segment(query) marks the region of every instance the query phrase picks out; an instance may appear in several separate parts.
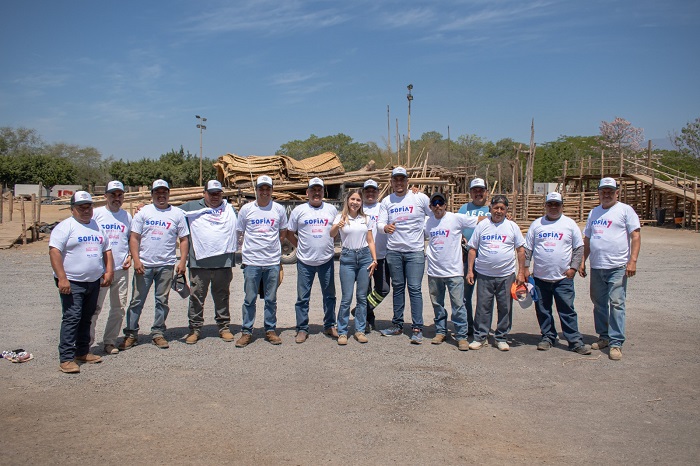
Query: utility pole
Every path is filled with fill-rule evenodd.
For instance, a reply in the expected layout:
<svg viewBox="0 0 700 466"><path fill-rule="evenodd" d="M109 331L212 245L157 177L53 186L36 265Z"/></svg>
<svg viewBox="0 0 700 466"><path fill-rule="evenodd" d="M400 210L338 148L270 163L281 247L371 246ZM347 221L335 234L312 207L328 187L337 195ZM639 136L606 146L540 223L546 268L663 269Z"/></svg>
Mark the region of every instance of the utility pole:
<svg viewBox="0 0 700 466"><path fill-rule="evenodd" d="M411 102L413 99L412 93L413 85L409 84L407 87L408 91L407 97L408 103L408 125L407 148L407 159L406 168L411 168L411 142L410 135L411 113Z"/></svg>
<svg viewBox="0 0 700 466"><path fill-rule="evenodd" d="M203 186L202 174L203 148L203 131L206 130L206 126L203 123L207 121L207 119L196 114L196 119L198 120L198 124L196 126L200 131L200 155L199 178L199 186Z"/></svg>

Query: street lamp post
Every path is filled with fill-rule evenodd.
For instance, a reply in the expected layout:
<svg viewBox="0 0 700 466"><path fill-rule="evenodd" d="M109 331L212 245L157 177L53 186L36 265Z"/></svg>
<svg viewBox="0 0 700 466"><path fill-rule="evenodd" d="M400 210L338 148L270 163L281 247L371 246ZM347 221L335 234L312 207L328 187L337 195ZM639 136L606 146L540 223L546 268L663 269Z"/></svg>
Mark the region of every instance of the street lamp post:
<svg viewBox="0 0 700 466"><path fill-rule="evenodd" d="M203 186L202 173L202 169L203 153L202 149L203 145L202 146L203 136L203 131L206 130L206 126L203 123L207 121L207 118L201 117L200 115L196 115L196 119L198 120L198 124L196 126L200 131L200 155L199 178L199 186Z"/></svg>
<svg viewBox="0 0 700 466"><path fill-rule="evenodd" d="M407 97L408 103L408 125L407 148L407 168L411 168L411 142L410 133L411 111L411 102L413 99L412 93L413 85L409 84L407 87L408 91Z"/></svg>

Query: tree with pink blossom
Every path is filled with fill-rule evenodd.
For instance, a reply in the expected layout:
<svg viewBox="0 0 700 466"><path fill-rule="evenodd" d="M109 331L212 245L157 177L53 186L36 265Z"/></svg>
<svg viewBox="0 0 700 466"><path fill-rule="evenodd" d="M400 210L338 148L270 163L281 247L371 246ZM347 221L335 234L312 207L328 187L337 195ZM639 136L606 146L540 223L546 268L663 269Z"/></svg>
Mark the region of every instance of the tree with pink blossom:
<svg viewBox="0 0 700 466"><path fill-rule="evenodd" d="M602 147L612 149L616 155L621 156L628 153L633 153L641 151L644 138L644 129L632 126L630 122L617 116L612 122L602 121L600 126L601 140Z"/></svg>

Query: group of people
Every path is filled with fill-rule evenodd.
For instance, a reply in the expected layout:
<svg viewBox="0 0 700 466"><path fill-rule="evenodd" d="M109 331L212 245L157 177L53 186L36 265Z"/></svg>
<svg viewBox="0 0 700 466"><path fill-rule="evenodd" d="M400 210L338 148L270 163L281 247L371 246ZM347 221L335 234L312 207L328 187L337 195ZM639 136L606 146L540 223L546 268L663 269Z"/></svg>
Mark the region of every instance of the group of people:
<svg viewBox="0 0 700 466"><path fill-rule="evenodd" d="M509 217L507 197L494 194L487 206L488 190L483 178L470 181L470 201L454 213L447 211L447 195L438 191L429 196L410 189L406 169L395 167L390 178L391 193L379 201L379 184L371 179L346 194L341 211L324 200L324 181L312 177L306 192L309 201L297 206L288 218L284 207L273 200L273 179L264 175L256 178L256 199L235 210L224 197L221 182L207 181L202 199L174 207L169 202L170 188L165 180L155 180L151 191L152 203L139 209L132 218L123 208L125 186L117 180L109 183L105 192L106 206L94 209L91 194L78 190L71 199L71 216L53 229L48 249L63 312L59 347L60 371L77 374L82 363L99 363L103 358L90 352L95 336L95 325L108 293L110 307L103 338L105 354L115 354L138 345L139 321L149 290L154 287L154 320L150 333L152 343L163 350L170 347L165 335L170 287L189 271L188 344L197 344L204 324L204 304L210 289L220 338L242 349L252 343L258 295L264 302L264 339L275 346L283 343L277 331L277 291L281 278L281 247L284 240L292 242L297 252L296 344L303 344L308 338L311 289L316 275L321 289L323 312L323 333L346 346L350 335L359 343L368 343L367 334L376 329L376 307L392 292L393 310L390 327L380 330L382 336L403 335L407 289L411 315L410 344L423 343L423 276L427 268L429 294L435 317L435 334L430 343L441 344L449 338L445 294L449 295L453 336L460 351L487 347L495 300L497 315L494 339L498 350L507 351L515 290L522 288L537 296L535 308L542 335L536 349L545 351L556 344L558 336L552 312L555 302L568 348L583 355L610 346L609 359L619 360L624 339L626 279L634 275L640 247L640 222L633 209L617 200L618 187L614 178L602 178L598 188L601 204L591 211L583 235L575 222L562 213L563 198L556 191L546 196L545 215L533 222L525 236ZM585 262L590 257L591 274L590 294L594 305L595 327L600 339L591 346L583 343L574 308L574 275L587 276ZM237 341L230 329L231 319L229 305L235 251L241 246L244 292L241 333ZM335 238L339 235L342 248L339 263L341 299L336 315ZM129 269L133 269L132 296L127 307ZM125 316L122 342L116 342ZM472 297L476 287L476 307L473 312ZM350 332L350 315L355 319Z"/></svg>

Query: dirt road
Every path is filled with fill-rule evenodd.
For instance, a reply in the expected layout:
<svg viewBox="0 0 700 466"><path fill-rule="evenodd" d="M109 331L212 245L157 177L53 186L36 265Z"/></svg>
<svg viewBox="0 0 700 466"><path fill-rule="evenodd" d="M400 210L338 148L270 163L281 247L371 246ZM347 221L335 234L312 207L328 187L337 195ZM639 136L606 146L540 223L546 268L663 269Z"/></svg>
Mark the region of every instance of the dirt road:
<svg viewBox="0 0 700 466"><path fill-rule="evenodd" d="M322 318L317 283L312 298L312 335L305 344L294 344L295 267L287 267L279 296L279 325L284 343L276 348L265 342L258 328L255 342L243 350L217 339L211 304L207 302L205 336L196 346L186 345L182 338L187 332L186 303L173 293L166 337L173 343L164 351L152 346L143 331L140 345L71 376L59 373L57 354L60 313L58 294L51 278L46 242L0 252L0 344L3 349L26 348L36 359L23 365L0 361L0 446L3 464L214 464L338 464L343 462L437 464L493 463L497 464L694 463L700 458L700 357L697 349L700 326L697 266L700 262L700 235L645 226L637 276L629 282L627 339L623 360L616 363L597 351L587 359L558 347L546 352L535 351L539 333L533 309L515 309L511 351L503 354L492 347L460 353L453 344L410 346L407 336L381 337L375 331L365 346L351 340L346 348L320 334ZM576 278L580 327L588 344L595 340L587 280ZM242 275L236 268L232 288L233 332L240 332ZM424 283L426 337L433 337L432 310ZM379 325L383 328L391 319L391 298L379 308ZM153 314L151 297L142 317L142 328L149 328ZM102 315L97 329L99 343L106 316ZM262 325L260 304L257 325Z"/></svg>

